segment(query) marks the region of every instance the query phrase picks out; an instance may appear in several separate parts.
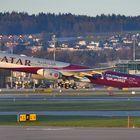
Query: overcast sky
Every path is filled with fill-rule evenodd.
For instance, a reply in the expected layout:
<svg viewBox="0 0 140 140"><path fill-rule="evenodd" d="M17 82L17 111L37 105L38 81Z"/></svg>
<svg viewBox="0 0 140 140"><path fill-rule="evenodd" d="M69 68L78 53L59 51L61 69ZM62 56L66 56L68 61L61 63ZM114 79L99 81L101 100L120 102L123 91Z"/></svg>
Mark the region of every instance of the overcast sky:
<svg viewBox="0 0 140 140"><path fill-rule="evenodd" d="M0 0L0 12L14 11L21 12L27 12L30 14L37 14L41 12L48 13L48 12L53 13L57 13L55 14L62 13L70 13L78 15L83 15L94 16L102 14L110 14L114 13L115 14L119 14L129 16L135 16L140 15L140 0Z"/></svg>

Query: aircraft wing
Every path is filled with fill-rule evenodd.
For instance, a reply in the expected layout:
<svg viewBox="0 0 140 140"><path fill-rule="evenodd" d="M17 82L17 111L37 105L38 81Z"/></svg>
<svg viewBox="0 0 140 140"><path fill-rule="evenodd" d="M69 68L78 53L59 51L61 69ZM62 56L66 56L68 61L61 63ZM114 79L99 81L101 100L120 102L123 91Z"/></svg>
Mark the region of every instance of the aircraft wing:
<svg viewBox="0 0 140 140"><path fill-rule="evenodd" d="M65 75L66 76L73 76L79 78L77 77L91 76L95 74L102 74L102 72L104 72L106 70L110 70L115 68L115 66L113 67L107 67L103 68L89 69L85 69L79 70L81 69L77 70L60 70L61 74Z"/></svg>
<svg viewBox="0 0 140 140"><path fill-rule="evenodd" d="M64 70L60 71L62 75L69 76L75 76L76 78L76 76L80 77L87 76L92 76L94 74L101 74L101 70L99 73L99 71L89 70Z"/></svg>

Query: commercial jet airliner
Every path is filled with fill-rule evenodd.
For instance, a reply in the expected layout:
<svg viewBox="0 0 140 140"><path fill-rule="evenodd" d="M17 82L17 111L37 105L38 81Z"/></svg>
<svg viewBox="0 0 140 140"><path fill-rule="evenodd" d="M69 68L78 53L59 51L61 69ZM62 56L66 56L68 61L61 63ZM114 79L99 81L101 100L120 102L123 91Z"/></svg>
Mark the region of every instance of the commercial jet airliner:
<svg viewBox="0 0 140 140"><path fill-rule="evenodd" d="M140 87L140 77L135 75L126 74L118 72L107 70L109 68L94 69L90 67L78 65L73 65L73 64L56 61L45 59L31 57L16 55L14 54L0 53L0 68L3 69L7 69L15 71L31 73L33 76L33 78L44 79L59 81L60 78L65 84L65 81L76 81L87 82L95 84L103 85L111 87L123 88L128 87Z"/></svg>

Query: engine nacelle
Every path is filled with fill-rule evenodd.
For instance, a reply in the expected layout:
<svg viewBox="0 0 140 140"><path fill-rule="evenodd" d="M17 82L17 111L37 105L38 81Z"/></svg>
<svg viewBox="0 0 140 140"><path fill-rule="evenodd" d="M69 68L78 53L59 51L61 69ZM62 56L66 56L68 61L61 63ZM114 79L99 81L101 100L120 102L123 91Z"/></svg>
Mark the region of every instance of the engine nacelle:
<svg viewBox="0 0 140 140"><path fill-rule="evenodd" d="M37 71L37 75L38 74L42 76L46 79L51 80L55 80L59 79L61 74L60 73L60 72L53 70L45 69L41 69Z"/></svg>
<svg viewBox="0 0 140 140"><path fill-rule="evenodd" d="M91 83L90 82L90 81L87 77L83 77L78 80L81 82Z"/></svg>

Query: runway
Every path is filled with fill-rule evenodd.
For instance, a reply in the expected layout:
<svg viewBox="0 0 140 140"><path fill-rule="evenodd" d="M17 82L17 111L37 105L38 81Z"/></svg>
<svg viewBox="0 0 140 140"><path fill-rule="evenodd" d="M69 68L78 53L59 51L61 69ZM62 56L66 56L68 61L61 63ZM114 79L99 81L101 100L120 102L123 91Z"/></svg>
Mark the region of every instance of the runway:
<svg viewBox="0 0 140 140"><path fill-rule="evenodd" d="M78 139L83 140L87 139L88 140L128 140L136 139L136 140L140 139L140 134L139 136L140 129L138 128L90 128L68 127L52 127L48 126L44 127L35 126L37 127L29 126L0 126L0 135L2 140L9 140L13 139L22 140L47 140L76 140ZM26 95L1 94L0 97L0 101L14 101L12 102L21 101L32 101L36 103L38 101L55 101L87 101L117 101L130 101L140 101L140 96L109 96L81 96L83 95L70 96L66 95L62 96L50 95L52 96L44 95L34 95L24 94ZM48 115L57 116L62 115L62 116L66 115L71 116L73 115L82 116L129 116L127 115L134 116L140 116L140 111L33 111L38 115ZM5 112L0 112L0 115L16 115L23 112L17 112L11 111L8 112L4 111ZM33 113L29 111L28 112L24 112L25 113Z"/></svg>
<svg viewBox="0 0 140 140"><path fill-rule="evenodd" d="M15 140L79 140L77 139L84 140L125 140L132 140L132 139L136 140L140 139L140 134L139 136L140 129L138 128L84 128L58 127L34 127L16 126L0 126L0 135L2 140L11 140L11 138Z"/></svg>
<svg viewBox="0 0 140 140"><path fill-rule="evenodd" d="M128 95L124 96L80 96L82 95L78 96L79 95L75 96L49 96L43 95L45 96L39 95L19 95L21 96L17 95L8 95L4 94L6 95L1 95L0 97L0 101L42 101L46 100L47 102L47 100L52 101L79 101L77 100L82 101L129 101L127 100L136 101L140 101L140 96L126 96Z"/></svg>
<svg viewBox="0 0 140 140"><path fill-rule="evenodd" d="M117 105L117 101L140 101L140 96L127 96L129 95L123 96L84 96L80 95L70 96L64 95L66 96L47 95L32 95L28 94L22 95L16 95L10 94L12 95L6 94L1 94L0 97L0 101L10 101L14 102L19 101L31 101L36 102L41 101L45 102L50 101L56 102L55 101L93 101L114 101ZM101 110L95 110L91 111L83 110L75 110L77 111L72 110L66 111L68 110L63 111L59 110L60 111L55 110L51 111L52 110L44 110L38 111L34 110L33 112L29 111L0 111L0 115L17 115L21 113L27 113L25 114L31 113L35 113L38 115L42 115L59 116L129 116L127 115L134 116L140 116L140 111L138 110L121 110L123 111L115 110L116 111L110 110L112 111L106 110L107 111Z"/></svg>

